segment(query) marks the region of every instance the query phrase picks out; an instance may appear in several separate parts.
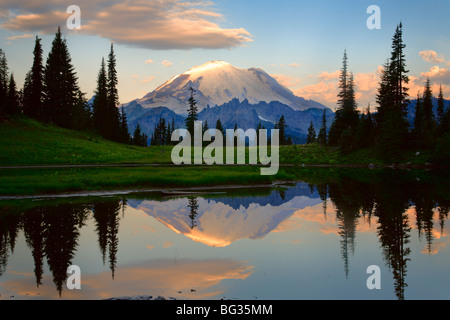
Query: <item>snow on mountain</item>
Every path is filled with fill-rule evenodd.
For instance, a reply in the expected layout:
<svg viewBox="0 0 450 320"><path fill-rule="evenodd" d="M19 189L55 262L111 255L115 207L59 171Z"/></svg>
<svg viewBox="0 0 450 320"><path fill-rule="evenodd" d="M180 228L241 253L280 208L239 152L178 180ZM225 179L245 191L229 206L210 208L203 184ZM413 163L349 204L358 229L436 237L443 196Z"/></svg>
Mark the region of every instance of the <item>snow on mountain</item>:
<svg viewBox="0 0 450 320"><path fill-rule="evenodd" d="M319 103L296 96L288 89L280 84L272 77L261 69L254 68L246 69L237 68L226 62L222 61L212 61L199 66L195 67L182 74L176 76L172 78L159 87L142 98L134 101L145 108L158 107L166 107L174 111L178 114L186 114L188 108L189 88L191 87L196 90L196 99L198 103L199 112L208 106L222 105L235 98L243 102L246 98L251 104L256 104L260 102L266 102L277 101L289 106L293 109L301 111L311 108L318 108L322 109L325 107Z"/></svg>

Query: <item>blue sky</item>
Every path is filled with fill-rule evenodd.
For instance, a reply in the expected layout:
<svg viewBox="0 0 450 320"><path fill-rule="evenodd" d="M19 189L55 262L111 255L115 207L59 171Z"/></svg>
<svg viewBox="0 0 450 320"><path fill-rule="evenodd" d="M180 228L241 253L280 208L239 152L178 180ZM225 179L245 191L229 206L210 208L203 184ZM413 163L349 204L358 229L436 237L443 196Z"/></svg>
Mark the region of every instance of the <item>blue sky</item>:
<svg viewBox="0 0 450 320"><path fill-rule="evenodd" d="M87 0L68 1L52 0L2 0L0 7L0 47L6 52L10 68L21 88L25 74L31 67L34 36L38 34L43 38L44 58L48 54L56 27L60 24L68 42L73 62L79 77L79 85L89 98L93 93L101 58L107 56L111 40L115 43L119 76L119 95L122 103L141 97L173 76L211 60L224 60L240 68L258 67L263 69L300 96L319 101L333 109L336 101L338 71L341 67L343 51L347 50L351 70L355 75L359 107L375 106L374 96L377 88L379 67L389 58L391 41L396 25L401 21L403 25L407 64L411 75L410 94L416 96L429 76L435 91L441 83L445 94L450 97L450 1L358 1L240 0L191 1L175 0L129 0L125 1ZM72 4L80 6L82 20L81 29L72 31L66 28L66 8ZM370 5L378 5L381 10L381 30L370 30L365 26L369 15L365 12Z"/></svg>

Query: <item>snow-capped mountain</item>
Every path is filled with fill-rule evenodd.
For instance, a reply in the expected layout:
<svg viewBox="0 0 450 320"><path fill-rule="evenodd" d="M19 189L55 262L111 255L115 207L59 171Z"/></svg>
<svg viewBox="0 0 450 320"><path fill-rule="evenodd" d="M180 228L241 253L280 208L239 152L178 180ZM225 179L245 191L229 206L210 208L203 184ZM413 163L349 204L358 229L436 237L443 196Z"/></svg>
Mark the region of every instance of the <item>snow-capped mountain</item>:
<svg viewBox="0 0 450 320"><path fill-rule="evenodd" d="M295 110L303 111L312 108L325 108L320 103L295 96L290 90L280 84L272 77L261 69L254 68L246 69L238 68L224 61L212 61L199 66L195 67L182 74L175 76L153 91L144 96L143 98L133 101L145 108L154 107L166 107L178 114L186 114L188 108L189 90L190 86L196 90L196 96L199 112L209 105L212 107L225 104L236 97L240 101L248 100L252 104L256 104L260 102L266 102L277 101L286 105Z"/></svg>

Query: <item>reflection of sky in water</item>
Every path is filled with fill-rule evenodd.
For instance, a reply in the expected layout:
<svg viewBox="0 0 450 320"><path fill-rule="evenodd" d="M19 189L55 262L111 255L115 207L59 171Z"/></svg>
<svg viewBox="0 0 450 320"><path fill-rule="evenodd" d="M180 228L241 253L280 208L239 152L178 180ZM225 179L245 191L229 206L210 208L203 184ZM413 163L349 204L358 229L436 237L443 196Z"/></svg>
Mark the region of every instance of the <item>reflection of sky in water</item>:
<svg viewBox="0 0 450 320"><path fill-rule="evenodd" d="M133 295L147 295L194 299L292 299L396 299L392 269L387 267L377 230L379 226L378 218L361 216L356 220L354 237L345 241L340 220L333 202L328 198L326 212L323 202L316 193L311 194L304 183L287 191L281 199L276 191L267 196L236 198L196 198L198 207L195 216L189 216L189 198L168 199L163 201L151 200L129 200L124 212L120 212L116 265L113 280L107 255L103 264L96 227L91 214L81 229L72 263L80 266L82 273L82 291L71 291L63 287L62 298L77 299L94 299ZM450 299L449 246L449 228L446 224L441 234L437 209L433 211L432 245L428 247L425 235L418 236L415 208L411 207L405 212L411 229L409 247L412 253L408 255L405 299ZM45 258L42 285L37 288L32 254L24 239L24 232L20 230L13 253L9 252L7 266L0 280L0 299L59 298ZM382 291L371 291L366 288L366 268L371 265L380 265L382 274Z"/></svg>

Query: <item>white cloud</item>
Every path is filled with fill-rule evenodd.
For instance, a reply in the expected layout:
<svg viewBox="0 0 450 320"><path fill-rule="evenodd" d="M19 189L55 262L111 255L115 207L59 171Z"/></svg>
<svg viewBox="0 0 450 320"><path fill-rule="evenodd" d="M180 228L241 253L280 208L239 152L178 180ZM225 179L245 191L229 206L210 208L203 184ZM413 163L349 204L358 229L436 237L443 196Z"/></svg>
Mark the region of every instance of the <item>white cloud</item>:
<svg viewBox="0 0 450 320"><path fill-rule="evenodd" d="M25 34L21 35L17 35L13 36L7 38L7 40L11 40L12 41L14 40L28 38L33 37L33 35L31 34Z"/></svg>
<svg viewBox="0 0 450 320"><path fill-rule="evenodd" d="M202 48L215 49L242 46L252 41L252 36L248 31L242 28L223 28L218 24L225 20L222 14L216 11L212 2L199 0L186 1L182 0L129 0L124 2L100 0L78 0L77 4L81 9L82 22L80 30L76 31L78 34L97 35L115 42L144 48L161 50ZM38 32L53 34L58 25L65 26L67 19L70 15L65 11L68 5L63 7L59 0L40 1L34 0L2 0L2 7L8 11L8 17L2 21L0 27L11 31Z"/></svg>
<svg viewBox="0 0 450 320"><path fill-rule="evenodd" d="M162 65L165 67L170 67L174 64L173 63L167 60L163 60L165 61L162 61Z"/></svg>
<svg viewBox="0 0 450 320"><path fill-rule="evenodd" d="M152 64L155 62L151 59L149 59L145 61L145 64Z"/></svg>
<svg viewBox="0 0 450 320"><path fill-rule="evenodd" d="M424 60L428 62L440 63L445 62L445 59L435 51L431 50L427 50L419 52L419 54L422 58Z"/></svg>

